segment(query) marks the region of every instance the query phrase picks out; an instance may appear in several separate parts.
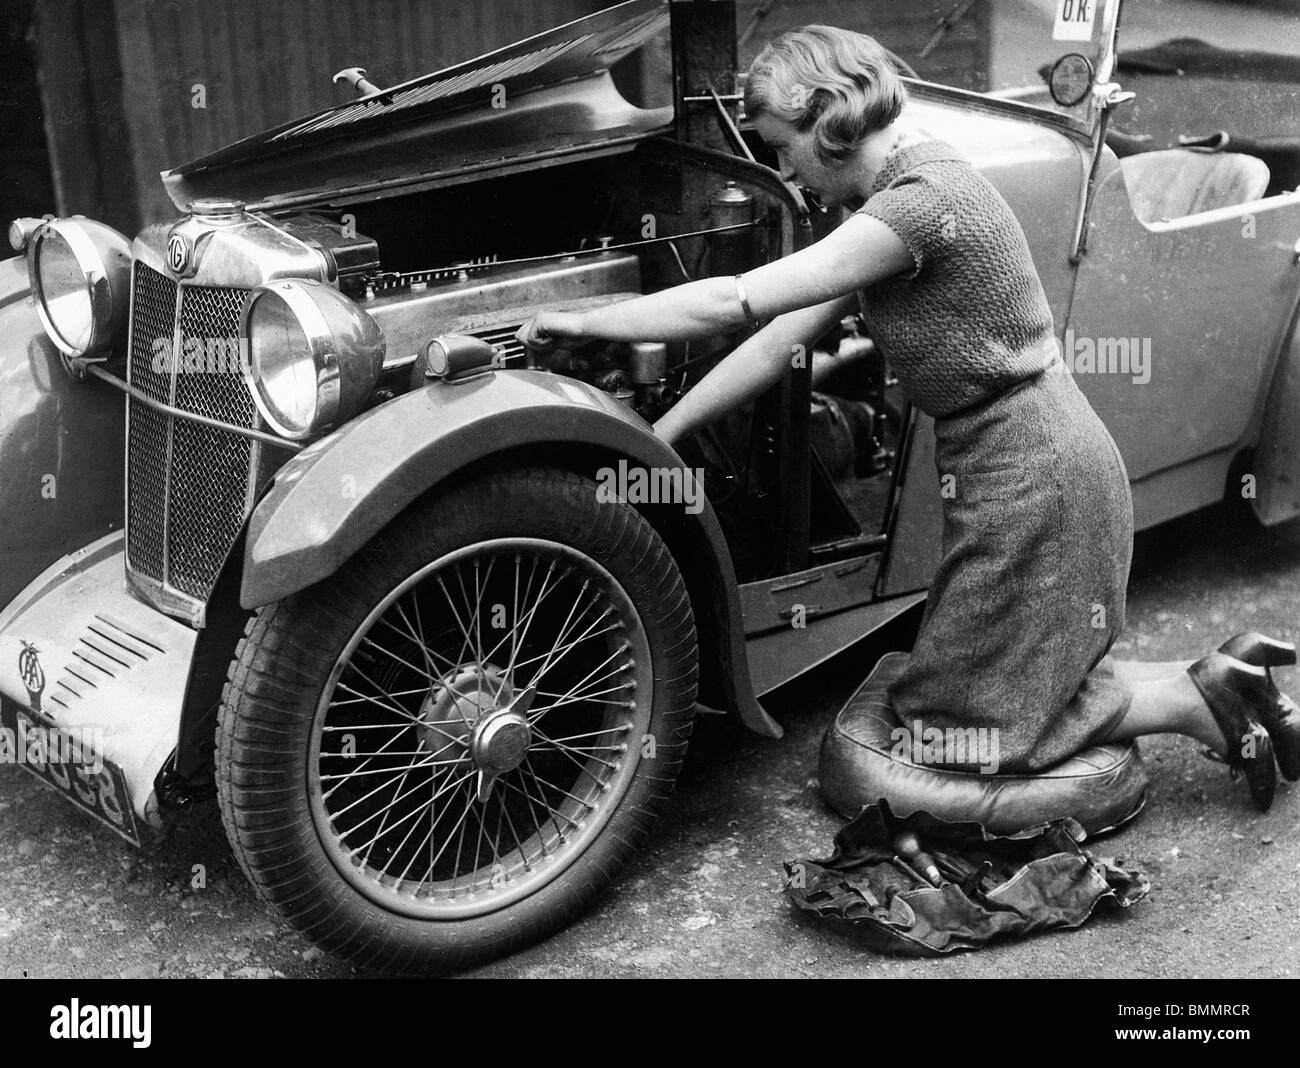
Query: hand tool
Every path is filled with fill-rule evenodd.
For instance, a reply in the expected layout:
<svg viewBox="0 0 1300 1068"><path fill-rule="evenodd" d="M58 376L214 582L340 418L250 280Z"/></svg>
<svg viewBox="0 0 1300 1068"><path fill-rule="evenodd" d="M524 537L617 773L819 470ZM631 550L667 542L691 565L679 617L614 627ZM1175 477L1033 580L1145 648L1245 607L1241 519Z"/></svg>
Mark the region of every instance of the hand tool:
<svg viewBox="0 0 1300 1068"><path fill-rule="evenodd" d="M859 885L858 890L876 918L883 921L888 919L889 915L888 909L882 906L878 898L864 885Z"/></svg>
<svg viewBox="0 0 1300 1068"><path fill-rule="evenodd" d="M926 880L930 885L939 886L942 881L942 877L932 858L922 850L919 838L915 832L905 831L894 836L893 844L898 854L904 857L924 874Z"/></svg>
<svg viewBox="0 0 1300 1068"><path fill-rule="evenodd" d="M923 886L927 886L932 885L931 881L906 862L899 855L894 855L891 859L894 864L905 874L911 879Z"/></svg>

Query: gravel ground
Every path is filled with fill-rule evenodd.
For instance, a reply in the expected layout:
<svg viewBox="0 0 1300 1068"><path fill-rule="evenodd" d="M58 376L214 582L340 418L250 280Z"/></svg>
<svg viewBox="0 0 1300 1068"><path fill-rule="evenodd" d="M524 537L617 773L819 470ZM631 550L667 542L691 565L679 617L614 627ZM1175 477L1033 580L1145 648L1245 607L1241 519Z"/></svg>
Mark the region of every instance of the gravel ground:
<svg viewBox="0 0 1300 1068"><path fill-rule="evenodd" d="M1146 810L1131 826L1094 847L1149 874L1152 896L1126 913L1104 912L1084 927L933 962L883 958L795 916L781 894L781 860L826 854L840 820L820 802L815 776L817 747L830 719L883 646L850 651L775 698L768 707L789 729L781 743L758 739L715 716L701 720L675 804L647 850L585 919L543 944L472 973L485 976L621 977L625 976L1088 977L1282 977L1300 971L1300 920L1295 903L1300 861L1297 788L1282 782L1271 813L1259 815L1223 768L1201 758L1191 740L1162 735L1142 745L1154 781ZM214 804L191 813L162 840L136 852L16 767L0 767L0 855L8 860L0 888L0 975L67 977L344 977L356 974L283 926L255 897L228 850ZM1237 630L1254 629L1295 640L1300 599L1300 548L1223 509L1212 509L1139 536L1131 583L1127 632L1118 656L1160 660L1200 655ZM1284 670L1278 680L1293 693L1300 689L1300 675ZM206 886L193 888L195 865L202 865Z"/></svg>

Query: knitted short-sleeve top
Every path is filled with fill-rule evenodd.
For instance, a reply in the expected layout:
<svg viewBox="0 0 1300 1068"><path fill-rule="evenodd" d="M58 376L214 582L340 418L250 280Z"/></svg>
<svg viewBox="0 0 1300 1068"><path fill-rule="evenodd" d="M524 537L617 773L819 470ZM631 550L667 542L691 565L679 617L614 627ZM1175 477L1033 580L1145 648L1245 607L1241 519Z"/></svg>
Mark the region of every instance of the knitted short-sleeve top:
<svg viewBox="0 0 1300 1068"><path fill-rule="evenodd" d="M860 212L887 224L911 250L916 268L876 283L862 290L864 318L873 337L913 401L925 412L939 419L987 400L1048 367L1057 351L1052 315L1021 226L996 188L952 147L935 139L898 147L886 160Z"/></svg>

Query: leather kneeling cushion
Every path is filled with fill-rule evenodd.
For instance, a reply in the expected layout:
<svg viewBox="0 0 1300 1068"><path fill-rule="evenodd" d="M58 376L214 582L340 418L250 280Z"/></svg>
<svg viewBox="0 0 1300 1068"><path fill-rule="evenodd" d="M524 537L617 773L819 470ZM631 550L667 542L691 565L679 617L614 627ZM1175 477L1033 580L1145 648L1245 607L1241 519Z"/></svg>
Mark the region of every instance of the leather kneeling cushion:
<svg viewBox="0 0 1300 1068"><path fill-rule="evenodd" d="M1091 836L1116 827L1133 818L1143 806L1148 779L1137 746L1126 742L1085 749L1057 765L1034 774L990 774L915 763L897 751L897 730L903 726L896 717L886 691L907 665L909 654L897 652L886 654L838 714L825 734L820 757L820 782L823 795L831 806L850 819L864 806L884 798L899 817L921 810L949 821L977 821L994 834L1009 834L1059 817L1074 817Z"/></svg>

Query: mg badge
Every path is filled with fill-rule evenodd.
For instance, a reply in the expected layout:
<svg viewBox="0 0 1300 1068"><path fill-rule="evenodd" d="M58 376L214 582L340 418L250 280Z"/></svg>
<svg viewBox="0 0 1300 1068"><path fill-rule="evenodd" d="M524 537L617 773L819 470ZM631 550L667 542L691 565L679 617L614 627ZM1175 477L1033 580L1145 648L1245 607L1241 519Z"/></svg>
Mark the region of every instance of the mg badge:
<svg viewBox="0 0 1300 1068"><path fill-rule="evenodd" d="M189 264L190 256L190 244L187 238L181 233L173 233L168 237L167 248L167 257L168 265L172 272L178 275L184 274Z"/></svg>
<svg viewBox="0 0 1300 1068"><path fill-rule="evenodd" d="M41 710L41 695L45 687L45 676L38 658L39 650L31 643L20 640L21 648L18 659L18 669L20 678L28 693L31 708L36 711Z"/></svg>

